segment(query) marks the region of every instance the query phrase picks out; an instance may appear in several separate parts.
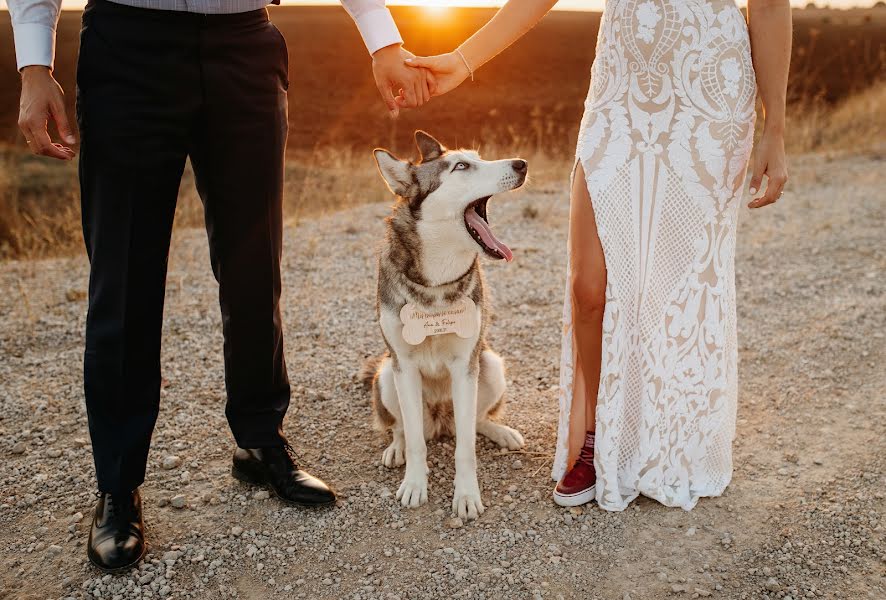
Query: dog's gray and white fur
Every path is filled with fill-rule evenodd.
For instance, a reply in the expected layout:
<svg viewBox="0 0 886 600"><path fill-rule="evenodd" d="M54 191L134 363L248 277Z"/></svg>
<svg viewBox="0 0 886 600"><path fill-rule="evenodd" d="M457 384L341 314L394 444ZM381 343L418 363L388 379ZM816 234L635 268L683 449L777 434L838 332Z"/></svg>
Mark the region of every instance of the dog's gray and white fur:
<svg viewBox="0 0 886 600"><path fill-rule="evenodd" d="M454 432L456 438L453 512L462 518L473 519L484 511L476 470L476 435L477 431L502 447L517 450L525 444L520 432L491 420L501 412L505 402L505 372L503 360L489 348L484 338L488 309L479 257L481 251L495 258L510 258L510 252L503 244L490 247L468 223L466 211L475 209L485 223L488 196L520 187L526 179L526 162L518 159L483 161L474 151L446 150L435 138L418 130L414 136L422 159L414 163L401 160L381 148L374 153L381 174L397 199L391 215L386 219L387 233L379 258L377 312L387 352L364 365L363 381L372 385L373 408L378 426L393 433L393 440L381 456L384 465L391 468L406 465L405 476L396 496L404 506L416 507L427 502L426 440ZM426 310L442 309L463 295L472 299L478 308L477 334L467 340L454 334L430 336L418 345L409 345L402 337L401 309L408 302Z"/></svg>

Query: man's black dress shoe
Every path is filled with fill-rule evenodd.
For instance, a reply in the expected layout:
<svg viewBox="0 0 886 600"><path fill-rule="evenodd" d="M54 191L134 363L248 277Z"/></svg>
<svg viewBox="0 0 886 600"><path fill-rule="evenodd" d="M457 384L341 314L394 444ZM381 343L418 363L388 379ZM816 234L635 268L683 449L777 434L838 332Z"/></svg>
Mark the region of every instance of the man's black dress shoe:
<svg viewBox="0 0 886 600"><path fill-rule="evenodd" d="M94 514L88 542L87 552L89 560L103 572L118 572L127 570L134 566L142 559L146 550L141 500L138 489L132 492L120 494L100 493Z"/></svg>
<svg viewBox="0 0 886 600"><path fill-rule="evenodd" d="M334 504L336 500L336 495L325 482L298 468L294 458L293 449L288 445L284 446L248 449L238 448L234 451L232 473L234 478L247 483L267 487L281 499L287 502L303 506L324 506Z"/></svg>

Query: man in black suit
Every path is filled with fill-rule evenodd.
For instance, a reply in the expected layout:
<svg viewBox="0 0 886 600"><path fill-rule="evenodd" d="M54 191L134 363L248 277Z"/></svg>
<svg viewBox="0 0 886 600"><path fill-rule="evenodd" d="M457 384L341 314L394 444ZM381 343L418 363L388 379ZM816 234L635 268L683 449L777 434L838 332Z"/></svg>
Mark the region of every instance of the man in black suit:
<svg viewBox="0 0 886 600"><path fill-rule="evenodd" d="M334 504L336 494L322 481L299 468L281 426L290 398L279 307L284 153L287 136L288 51L282 35L270 21L264 0L90 0L84 12L77 76L77 114L81 140L79 165L84 238L91 266L84 367L85 394L99 493L88 545L89 559L101 569L115 572L135 565L146 552L139 486L143 483L151 435L159 411L161 328L169 244L179 185L186 159L191 159L205 212L213 272L217 280L223 322L227 417L237 443L231 472L239 479L267 487L288 502L312 506ZM52 142L46 126L53 120L66 145L75 141L65 113L61 89L52 75L54 37L61 0L9 0L22 81L20 128L34 153L67 161L75 156L69 146ZM372 55L376 81L390 112L420 105L430 97L426 73L406 66L400 37L383 0L342 0L356 22Z"/></svg>

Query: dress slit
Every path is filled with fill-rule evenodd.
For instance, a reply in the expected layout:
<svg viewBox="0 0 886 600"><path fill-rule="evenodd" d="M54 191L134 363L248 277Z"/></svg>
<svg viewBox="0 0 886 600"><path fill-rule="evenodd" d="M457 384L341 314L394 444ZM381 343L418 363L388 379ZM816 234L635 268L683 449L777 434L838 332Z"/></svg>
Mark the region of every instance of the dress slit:
<svg viewBox="0 0 886 600"><path fill-rule="evenodd" d="M587 415L587 401L588 393L581 361L578 356L578 346L574 326L568 333L564 331L570 338L564 351L571 354L571 363L574 367L571 384L561 380L561 385L571 386L571 401L568 408L568 413L565 417L567 421L567 449L565 463L567 469L571 467L577 459L585 440ZM572 322L571 315L575 314L575 309L570 291L570 278L571 248L570 241L567 239L567 282L565 294L564 306L568 305L569 319L564 318L564 322ZM583 180L595 219L597 224L597 216L594 206L593 200L587 187L587 182L584 165L580 158L575 159L570 178L570 193L574 189L575 177L579 167L582 168ZM599 386L595 395L599 396Z"/></svg>

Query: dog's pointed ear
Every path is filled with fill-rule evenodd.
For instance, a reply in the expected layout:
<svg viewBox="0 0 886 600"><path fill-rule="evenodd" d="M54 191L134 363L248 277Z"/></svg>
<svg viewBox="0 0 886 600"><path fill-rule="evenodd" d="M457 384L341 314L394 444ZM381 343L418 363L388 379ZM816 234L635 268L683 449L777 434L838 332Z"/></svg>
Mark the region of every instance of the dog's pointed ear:
<svg viewBox="0 0 886 600"><path fill-rule="evenodd" d="M422 161L426 162L435 159L442 155L445 149L441 143L432 136L426 132L421 130L416 130L414 135L417 146L421 156Z"/></svg>
<svg viewBox="0 0 886 600"><path fill-rule="evenodd" d="M378 168L388 187L395 195L407 197L412 186L411 166L409 162L399 159L388 151L380 148L373 151Z"/></svg>

